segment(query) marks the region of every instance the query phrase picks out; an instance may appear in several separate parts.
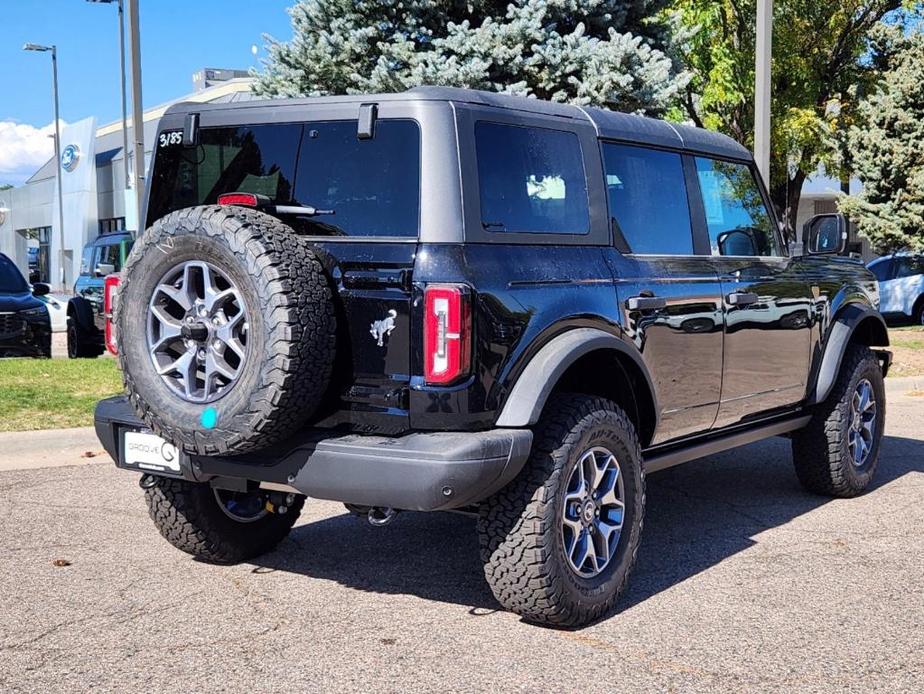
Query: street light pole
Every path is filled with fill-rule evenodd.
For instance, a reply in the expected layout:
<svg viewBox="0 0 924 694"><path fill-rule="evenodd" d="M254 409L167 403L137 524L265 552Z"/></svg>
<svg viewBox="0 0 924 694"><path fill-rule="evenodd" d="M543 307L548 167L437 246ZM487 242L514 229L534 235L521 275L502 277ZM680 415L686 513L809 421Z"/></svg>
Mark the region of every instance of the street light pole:
<svg viewBox="0 0 924 694"><path fill-rule="evenodd" d="M757 0L756 35L755 95L754 134L754 156L759 171L765 183L769 188L770 182L771 122L771 66L772 46L773 0Z"/></svg>
<svg viewBox="0 0 924 694"><path fill-rule="evenodd" d="M140 36L138 6L138 0L127 0L127 15L129 26L129 32L132 84L132 100L133 112L132 119L133 133L135 202L139 231L144 228L144 221L142 217L142 208L144 189L143 181L145 176L144 153L143 109L141 79L140 49Z"/></svg>
<svg viewBox="0 0 924 694"><path fill-rule="evenodd" d="M122 112L123 158L126 189L133 187L129 166L129 149L127 103L126 70L125 29L123 0L86 0L93 4L110 4L117 3L118 12L120 47L121 104Z"/></svg>
<svg viewBox="0 0 924 694"><path fill-rule="evenodd" d="M25 43L22 50L40 52L51 52L53 73L53 92L55 131L54 143L56 176L58 196L59 235L59 252L60 278L63 289L67 287L67 278L65 262L65 241L62 172L60 146L60 126L56 45L47 46L29 43Z"/></svg>

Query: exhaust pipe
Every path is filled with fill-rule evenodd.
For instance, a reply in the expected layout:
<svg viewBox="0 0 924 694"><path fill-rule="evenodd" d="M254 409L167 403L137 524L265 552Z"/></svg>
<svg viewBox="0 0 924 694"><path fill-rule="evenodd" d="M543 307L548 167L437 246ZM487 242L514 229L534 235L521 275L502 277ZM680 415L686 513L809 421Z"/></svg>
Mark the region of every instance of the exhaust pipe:
<svg viewBox="0 0 924 694"><path fill-rule="evenodd" d="M392 508L376 507L371 507L367 514L367 519L370 525L377 527L383 527L391 523L399 511Z"/></svg>

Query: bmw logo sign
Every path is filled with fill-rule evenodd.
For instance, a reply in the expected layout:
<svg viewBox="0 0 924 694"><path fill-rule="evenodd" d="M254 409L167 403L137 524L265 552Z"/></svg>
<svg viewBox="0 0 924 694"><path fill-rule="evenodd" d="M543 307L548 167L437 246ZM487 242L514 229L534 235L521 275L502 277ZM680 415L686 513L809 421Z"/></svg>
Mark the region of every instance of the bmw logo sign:
<svg viewBox="0 0 924 694"><path fill-rule="evenodd" d="M80 158L80 148L75 144L68 144L61 153L61 164L63 169L68 172L72 172L78 165Z"/></svg>

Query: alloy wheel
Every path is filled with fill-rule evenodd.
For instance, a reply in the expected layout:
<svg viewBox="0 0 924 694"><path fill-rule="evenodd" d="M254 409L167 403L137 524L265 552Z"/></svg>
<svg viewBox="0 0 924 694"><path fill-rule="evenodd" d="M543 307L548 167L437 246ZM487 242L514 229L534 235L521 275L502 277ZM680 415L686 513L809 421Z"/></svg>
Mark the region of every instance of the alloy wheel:
<svg viewBox="0 0 924 694"><path fill-rule="evenodd" d="M177 395L187 402L208 403L222 397L238 380L248 356L248 316L241 293L227 275L210 263L199 261L187 261L174 266L164 275L156 286L150 301L147 322L147 346L153 365L164 383Z"/></svg>
<svg viewBox="0 0 924 694"><path fill-rule="evenodd" d="M608 566L616 551L624 522L625 510L625 500L622 476L618 462L612 452L602 447L594 447L584 453L571 472L564 495L561 519L562 537L569 566L581 578L591 578L597 576Z"/></svg>
<svg viewBox="0 0 924 694"><path fill-rule="evenodd" d="M866 463L872 450L877 421L877 405L873 388L871 382L867 379L863 379L858 383L851 399L849 428L848 433L848 449L850 453L852 463L859 468Z"/></svg>

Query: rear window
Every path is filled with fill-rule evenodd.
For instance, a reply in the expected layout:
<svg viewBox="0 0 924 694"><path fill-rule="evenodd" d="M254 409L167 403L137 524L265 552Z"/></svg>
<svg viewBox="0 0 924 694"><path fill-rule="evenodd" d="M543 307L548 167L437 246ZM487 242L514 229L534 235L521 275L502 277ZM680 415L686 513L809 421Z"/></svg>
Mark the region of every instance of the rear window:
<svg viewBox="0 0 924 694"><path fill-rule="evenodd" d="M179 137L160 137L152 180L148 217L149 223L176 209L217 202L219 194L241 191L259 194L278 204L332 210L333 214L310 217L280 215L300 233L345 236L417 236L420 199L420 134L416 122L405 120L379 120L372 139L357 138L357 121L339 121L201 129L197 147L183 147Z"/></svg>
<svg viewBox="0 0 924 694"><path fill-rule="evenodd" d="M295 191L298 204L333 211L334 215L322 215L306 220L305 233L353 236L415 237L418 233L420 177L420 138L417 123L407 120L381 120L376 123L374 137L369 139L357 138L357 121L306 123L296 178Z"/></svg>
<svg viewBox="0 0 924 694"><path fill-rule="evenodd" d="M302 125L284 124L226 128L203 128L199 134L199 144L194 147L183 147L180 138L169 137L170 133L160 133L152 178L148 219L150 223L174 210L205 204L215 204L220 194L230 192L249 192L268 196L273 202L291 203L296 160Z"/></svg>
<svg viewBox="0 0 924 694"><path fill-rule="evenodd" d="M586 234L589 230L588 197L580 144L576 134L549 129L517 126L488 122L477 122L475 133L482 225L486 231L573 234Z"/></svg>

